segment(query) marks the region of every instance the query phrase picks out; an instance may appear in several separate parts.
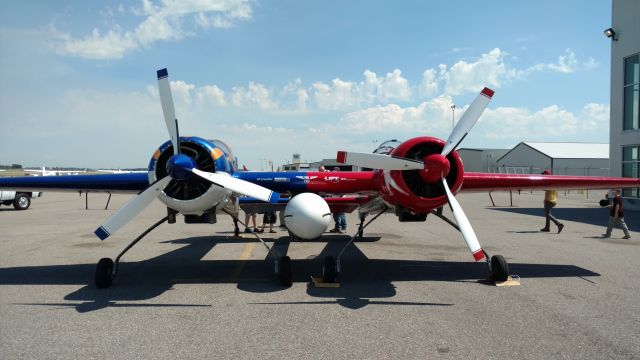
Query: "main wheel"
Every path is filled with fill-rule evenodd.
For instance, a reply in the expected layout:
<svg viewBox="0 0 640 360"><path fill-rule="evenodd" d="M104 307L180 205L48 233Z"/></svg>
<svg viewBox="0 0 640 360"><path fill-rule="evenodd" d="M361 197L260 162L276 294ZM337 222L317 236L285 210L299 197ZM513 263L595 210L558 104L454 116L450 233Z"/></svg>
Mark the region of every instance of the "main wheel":
<svg viewBox="0 0 640 360"><path fill-rule="evenodd" d="M499 255L495 255L491 257L492 280L497 282L500 281L505 281L508 279L509 273L508 269L508 265L506 261L503 256Z"/></svg>
<svg viewBox="0 0 640 360"><path fill-rule="evenodd" d="M291 260L289 256L283 256L279 261L278 273L278 277L282 285L289 288L292 284L292 275Z"/></svg>
<svg viewBox="0 0 640 360"><path fill-rule="evenodd" d="M17 210L25 210L29 208L30 204L30 198L28 194L22 193L18 193L15 198L13 204L14 208Z"/></svg>
<svg viewBox="0 0 640 360"><path fill-rule="evenodd" d="M98 263L96 268L95 277L95 283L98 288L106 288L110 286L112 282L113 278L113 266L114 264L112 259L108 258L102 258Z"/></svg>
<svg viewBox="0 0 640 360"><path fill-rule="evenodd" d="M336 281L336 262L333 256L326 256L324 260L324 262L322 270L322 279L324 283L335 283Z"/></svg>

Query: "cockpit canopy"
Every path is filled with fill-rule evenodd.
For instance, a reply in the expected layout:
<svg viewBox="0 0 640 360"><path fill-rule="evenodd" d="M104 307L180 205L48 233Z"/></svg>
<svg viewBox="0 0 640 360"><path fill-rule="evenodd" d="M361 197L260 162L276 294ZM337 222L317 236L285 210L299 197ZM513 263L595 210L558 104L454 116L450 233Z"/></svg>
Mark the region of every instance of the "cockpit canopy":
<svg viewBox="0 0 640 360"><path fill-rule="evenodd" d="M213 140L207 140L210 142L216 147L220 149L227 155L227 159L228 163L225 169L223 170L230 172L234 172L237 168L236 159L234 155L229 146L228 146L223 142L221 140L215 139ZM222 170L224 169L219 169Z"/></svg>
<svg viewBox="0 0 640 360"><path fill-rule="evenodd" d="M389 140L385 141L379 146L375 149L373 153L378 154L383 154L387 155L392 151L398 146L402 143L394 138L393 140Z"/></svg>

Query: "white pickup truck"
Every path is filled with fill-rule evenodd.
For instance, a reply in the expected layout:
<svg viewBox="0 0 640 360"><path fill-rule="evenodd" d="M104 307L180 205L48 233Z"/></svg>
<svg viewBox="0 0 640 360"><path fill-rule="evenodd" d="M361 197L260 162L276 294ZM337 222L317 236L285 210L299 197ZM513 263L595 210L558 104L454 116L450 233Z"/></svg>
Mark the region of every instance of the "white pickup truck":
<svg viewBox="0 0 640 360"><path fill-rule="evenodd" d="M42 196L42 192L24 192L8 191L2 190L0 193L0 205L13 205L14 208L18 210L24 210L28 209L31 203L31 198L34 198Z"/></svg>

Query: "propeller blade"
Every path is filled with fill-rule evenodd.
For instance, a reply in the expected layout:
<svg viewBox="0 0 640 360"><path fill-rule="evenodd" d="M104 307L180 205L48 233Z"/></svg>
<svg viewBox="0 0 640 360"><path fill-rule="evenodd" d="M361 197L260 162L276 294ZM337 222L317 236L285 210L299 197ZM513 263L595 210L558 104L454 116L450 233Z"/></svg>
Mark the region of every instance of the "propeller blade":
<svg viewBox="0 0 640 360"><path fill-rule="evenodd" d="M179 136L177 118L176 118L170 83L168 77L168 72L166 68L157 71L158 84L161 103L166 124L174 150L174 155L180 153L179 143L178 142Z"/></svg>
<svg viewBox="0 0 640 360"><path fill-rule="evenodd" d="M446 193L447 199L452 209L455 220L459 227L465 241L475 260L479 261L486 257L485 256L484 252L481 248L479 242L471 225L460 205L453 194L451 192L447 183L446 179L442 179Z"/></svg>
<svg viewBox="0 0 640 360"><path fill-rule="evenodd" d="M106 221L94 232L102 241L114 233L140 213L145 208L163 191L166 186L172 179L168 176L154 183L141 193L131 199L121 207Z"/></svg>
<svg viewBox="0 0 640 360"><path fill-rule="evenodd" d="M340 163L375 169L392 170L424 170L424 163L416 160L389 156L390 155L367 153L363 153L339 151L337 154L337 162Z"/></svg>
<svg viewBox="0 0 640 360"><path fill-rule="evenodd" d="M273 203L277 203L280 197L278 193L256 184L230 176L226 173L215 173L205 172L194 168L191 171L197 175L209 181L214 184L240 194L254 198L263 201Z"/></svg>
<svg viewBox="0 0 640 360"><path fill-rule="evenodd" d="M445 146L442 151L441 155L446 156L458 146L471 130L485 109L494 94L494 91L485 87L468 108L462 116L450 135Z"/></svg>

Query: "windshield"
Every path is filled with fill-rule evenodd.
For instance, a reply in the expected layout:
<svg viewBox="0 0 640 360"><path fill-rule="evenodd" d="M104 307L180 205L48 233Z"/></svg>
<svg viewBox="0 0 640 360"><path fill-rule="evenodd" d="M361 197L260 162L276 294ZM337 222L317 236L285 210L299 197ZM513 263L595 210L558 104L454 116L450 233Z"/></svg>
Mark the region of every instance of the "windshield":
<svg viewBox="0 0 640 360"><path fill-rule="evenodd" d="M374 151L375 154L388 154L393 150L399 145L401 144L401 142L397 140L393 139L394 140L389 140L384 142L376 149Z"/></svg>

